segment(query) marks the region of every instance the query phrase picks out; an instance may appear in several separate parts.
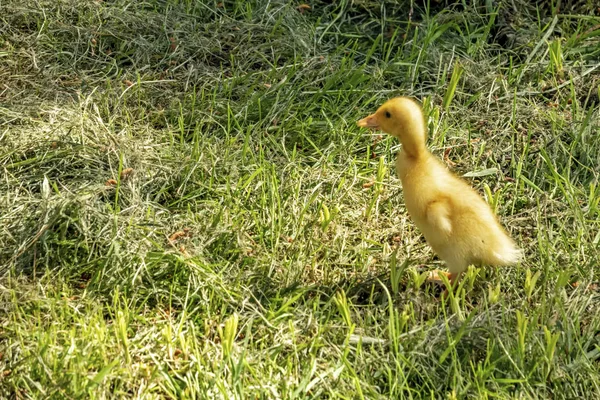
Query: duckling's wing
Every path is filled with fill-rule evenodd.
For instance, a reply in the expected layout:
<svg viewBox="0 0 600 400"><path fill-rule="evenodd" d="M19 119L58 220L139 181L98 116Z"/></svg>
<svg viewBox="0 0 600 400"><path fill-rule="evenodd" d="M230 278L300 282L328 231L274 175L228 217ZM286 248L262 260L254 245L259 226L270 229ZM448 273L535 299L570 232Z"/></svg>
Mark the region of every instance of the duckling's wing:
<svg viewBox="0 0 600 400"><path fill-rule="evenodd" d="M453 228L451 218L450 219L451 212L451 208L448 200L444 198L440 198L433 201L428 204L426 210L426 214L427 220L432 227L438 230L441 234L445 235L449 235L452 231Z"/></svg>

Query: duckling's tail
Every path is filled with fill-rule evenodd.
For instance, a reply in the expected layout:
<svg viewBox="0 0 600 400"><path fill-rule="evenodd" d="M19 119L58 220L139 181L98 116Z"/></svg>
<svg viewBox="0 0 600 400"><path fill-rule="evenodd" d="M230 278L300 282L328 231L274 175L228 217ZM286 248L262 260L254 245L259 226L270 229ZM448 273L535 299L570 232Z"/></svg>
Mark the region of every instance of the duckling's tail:
<svg viewBox="0 0 600 400"><path fill-rule="evenodd" d="M489 254L489 259L485 261L489 265L503 266L507 266L516 264L523 259L524 255L522 249L518 248L511 238L505 235L503 235L495 247L495 250Z"/></svg>

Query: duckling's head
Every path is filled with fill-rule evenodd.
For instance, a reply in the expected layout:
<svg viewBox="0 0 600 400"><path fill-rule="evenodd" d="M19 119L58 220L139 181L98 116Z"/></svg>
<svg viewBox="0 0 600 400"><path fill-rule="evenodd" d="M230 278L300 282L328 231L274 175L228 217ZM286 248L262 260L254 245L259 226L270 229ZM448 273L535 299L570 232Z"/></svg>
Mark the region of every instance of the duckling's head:
<svg viewBox="0 0 600 400"><path fill-rule="evenodd" d="M357 122L358 127L365 127L380 130L396 137L401 141L404 150L408 155L417 156L426 151L425 140L426 142L426 126L421 107L412 99L405 97L398 97L389 100L382 105L375 113Z"/></svg>

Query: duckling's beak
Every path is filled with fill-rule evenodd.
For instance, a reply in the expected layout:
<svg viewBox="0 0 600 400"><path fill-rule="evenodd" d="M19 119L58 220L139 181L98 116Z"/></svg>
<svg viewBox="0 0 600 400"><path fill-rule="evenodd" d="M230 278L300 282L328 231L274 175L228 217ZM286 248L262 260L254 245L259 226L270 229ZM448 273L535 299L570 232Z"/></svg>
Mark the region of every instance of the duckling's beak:
<svg viewBox="0 0 600 400"><path fill-rule="evenodd" d="M379 128L379 123L375 114L369 116L358 121L357 124L360 127L364 127L368 128L377 129Z"/></svg>

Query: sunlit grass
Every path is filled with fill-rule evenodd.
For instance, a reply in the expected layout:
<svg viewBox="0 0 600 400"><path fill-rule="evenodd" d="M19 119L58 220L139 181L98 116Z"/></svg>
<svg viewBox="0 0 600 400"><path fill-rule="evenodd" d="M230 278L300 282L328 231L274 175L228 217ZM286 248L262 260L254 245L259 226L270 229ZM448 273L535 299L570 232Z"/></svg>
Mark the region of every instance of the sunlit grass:
<svg viewBox="0 0 600 400"><path fill-rule="evenodd" d="M7 398L590 398L600 397L600 298L599 294L600 192L598 188L600 68L599 17L584 7L571 13L524 4L480 7L423 8L422 4L372 1L299 4L263 1L194 2L153 0L134 3L77 1L6 2L0 5L0 273L0 393ZM470 269L461 284L445 301L426 280L430 270L441 266L408 217L393 166L397 141L357 129L355 122L394 95L411 95L422 101L427 112L431 150L480 191L527 254L524 263L514 268Z"/></svg>

